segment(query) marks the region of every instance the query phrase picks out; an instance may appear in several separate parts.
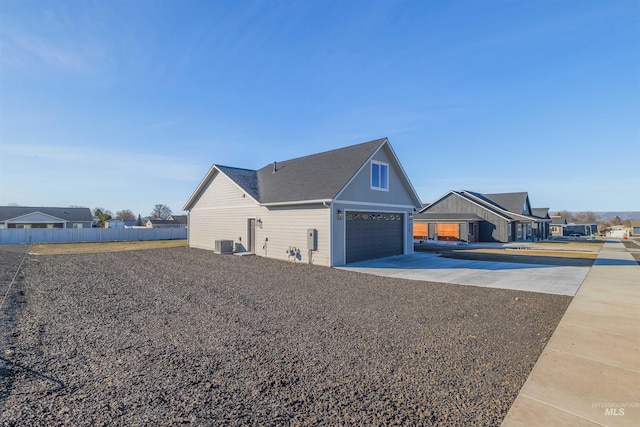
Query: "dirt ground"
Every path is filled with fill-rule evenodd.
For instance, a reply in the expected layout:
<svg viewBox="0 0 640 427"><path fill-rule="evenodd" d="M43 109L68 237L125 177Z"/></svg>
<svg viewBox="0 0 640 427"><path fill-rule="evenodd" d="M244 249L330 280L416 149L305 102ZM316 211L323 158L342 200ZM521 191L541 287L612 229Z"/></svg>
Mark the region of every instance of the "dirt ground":
<svg viewBox="0 0 640 427"><path fill-rule="evenodd" d="M187 241L183 239L181 240L136 241L116 242L84 243L45 243L33 244L29 250L30 254L36 255L53 254L74 254L95 253L116 252L138 250L156 249L174 247L186 247Z"/></svg>
<svg viewBox="0 0 640 427"><path fill-rule="evenodd" d="M0 352L0 417L3 425L236 425L499 425L572 298L563 296L385 278L316 266L249 257L227 256L185 247L138 251L82 254L27 256L10 304L1 308L12 311L13 321L2 325L3 347ZM16 257L0 246L0 258L13 272L25 248Z"/></svg>

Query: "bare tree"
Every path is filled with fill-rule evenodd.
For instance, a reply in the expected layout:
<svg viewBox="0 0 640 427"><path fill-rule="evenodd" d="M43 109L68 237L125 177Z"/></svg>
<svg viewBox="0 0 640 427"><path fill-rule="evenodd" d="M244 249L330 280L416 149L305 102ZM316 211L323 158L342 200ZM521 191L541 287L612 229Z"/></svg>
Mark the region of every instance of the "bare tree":
<svg viewBox="0 0 640 427"><path fill-rule="evenodd" d="M156 204L153 209L150 215L151 218L166 220L170 215L171 217L172 212L171 208L164 204Z"/></svg>
<svg viewBox="0 0 640 427"><path fill-rule="evenodd" d="M125 210L117 211L116 214L116 219L124 221L134 221L136 218L132 211L128 209L123 209Z"/></svg>
<svg viewBox="0 0 640 427"><path fill-rule="evenodd" d="M105 222L112 218L112 213L110 210L102 208L94 208L93 212L94 218L95 216L98 220L98 225L100 228L104 228L105 224Z"/></svg>

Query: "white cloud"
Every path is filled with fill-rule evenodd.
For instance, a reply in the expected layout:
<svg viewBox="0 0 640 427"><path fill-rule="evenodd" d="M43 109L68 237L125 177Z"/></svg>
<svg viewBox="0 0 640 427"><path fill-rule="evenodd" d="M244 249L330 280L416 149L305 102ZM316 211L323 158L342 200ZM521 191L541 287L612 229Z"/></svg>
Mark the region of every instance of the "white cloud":
<svg viewBox="0 0 640 427"><path fill-rule="evenodd" d="M3 64L24 67L33 66L39 63L44 63L54 68L77 72L86 72L91 71L92 67L81 54L72 48L56 46L50 42L38 37L13 34L2 39L2 49L3 53L0 57Z"/></svg>
<svg viewBox="0 0 640 427"><path fill-rule="evenodd" d="M94 169L95 173L99 172L107 177L116 173L151 179L161 178L170 181L196 181L201 178L202 170L202 165L189 159L174 156L151 154L105 148L66 146L56 146L40 144L27 145L23 144L0 144L0 153L5 160L15 156L35 158L51 162L76 165L84 169Z"/></svg>

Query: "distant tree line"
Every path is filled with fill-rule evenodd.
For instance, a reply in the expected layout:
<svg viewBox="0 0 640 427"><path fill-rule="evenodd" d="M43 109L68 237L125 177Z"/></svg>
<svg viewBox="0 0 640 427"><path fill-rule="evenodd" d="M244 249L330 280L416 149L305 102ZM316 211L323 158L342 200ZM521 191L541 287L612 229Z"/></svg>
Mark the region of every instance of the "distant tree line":
<svg viewBox="0 0 640 427"><path fill-rule="evenodd" d="M172 215L172 211L170 207L165 204L156 204L148 217L143 218L139 213L136 219L136 215L129 209L124 209L116 212L115 217L111 210L100 207L97 207L93 209L92 213L97 222L97 226L101 228L105 228L105 223L111 219L115 219L125 221L136 221L136 226L143 226L147 219L159 219L166 220Z"/></svg>

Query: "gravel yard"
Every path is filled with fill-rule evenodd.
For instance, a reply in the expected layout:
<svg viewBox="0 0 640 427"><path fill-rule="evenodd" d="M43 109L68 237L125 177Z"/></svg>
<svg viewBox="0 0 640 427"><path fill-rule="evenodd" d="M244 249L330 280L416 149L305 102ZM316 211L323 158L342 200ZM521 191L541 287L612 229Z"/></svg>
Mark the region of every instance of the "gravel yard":
<svg viewBox="0 0 640 427"><path fill-rule="evenodd" d="M184 247L115 253L29 256L2 310L0 369L0 419L3 425L279 425L499 425L572 298L565 296L402 280L260 258L216 255L211 252ZM26 248L0 247L3 272L16 269ZM3 297L7 286L5 273L1 287Z"/></svg>

